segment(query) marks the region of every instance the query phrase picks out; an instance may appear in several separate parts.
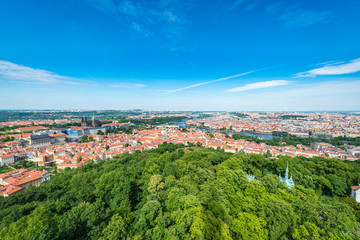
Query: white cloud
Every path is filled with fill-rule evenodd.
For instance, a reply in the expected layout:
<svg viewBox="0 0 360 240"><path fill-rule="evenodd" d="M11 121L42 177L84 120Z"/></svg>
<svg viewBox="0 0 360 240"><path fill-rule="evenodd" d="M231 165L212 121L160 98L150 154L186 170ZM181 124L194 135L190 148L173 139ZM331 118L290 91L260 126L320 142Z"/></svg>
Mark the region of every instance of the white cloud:
<svg viewBox="0 0 360 240"><path fill-rule="evenodd" d="M325 65L324 67L318 68L308 71L296 74L295 77L314 77L320 75L337 75L353 73L358 72L360 71L360 58L358 58L346 63L340 62L342 63L334 63Z"/></svg>
<svg viewBox="0 0 360 240"><path fill-rule="evenodd" d="M176 89L172 90L170 90L164 93L165 94L173 93L176 92L200 86L205 85L216 82L223 81L246 75L254 72L258 70L254 70L252 71L246 72L231 76L218 79L210 81L199 83L192 85L181 88Z"/></svg>
<svg viewBox="0 0 360 240"><path fill-rule="evenodd" d="M44 70L39 69L35 69L28 67L9 62L10 61L4 61L0 60L0 79L8 81L19 81L24 83L37 84L51 84L62 83L78 85L81 84L78 80L70 77L62 76L52 72Z"/></svg>
<svg viewBox="0 0 360 240"><path fill-rule="evenodd" d="M297 84L290 85L285 88L271 88L266 91L247 91L240 94L215 95L210 97L196 96L193 98L179 100L179 103L174 103L174 108L185 110L189 109L212 110L245 111L283 111L285 107L290 111L354 111L359 111L360 91L360 79L353 81L330 81L314 83ZM169 105L169 102L162 103Z"/></svg>
<svg viewBox="0 0 360 240"><path fill-rule="evenodd" d="M255 83L247 84L243 86L226 90L225 92L239 92L253 90L258 89L275 87L279 86L283 86L288 85L292 83L292 81L282 80L273 80L271 81L259 82Z"/></svg>
<svg viewBox="0 0 360 240"><path fill-rule="evenodd" d="M125 83L117 83L119 84L114 84L110 85L111 87L120 88L143 88L147 86L143 84L139 84Z"/></svg>

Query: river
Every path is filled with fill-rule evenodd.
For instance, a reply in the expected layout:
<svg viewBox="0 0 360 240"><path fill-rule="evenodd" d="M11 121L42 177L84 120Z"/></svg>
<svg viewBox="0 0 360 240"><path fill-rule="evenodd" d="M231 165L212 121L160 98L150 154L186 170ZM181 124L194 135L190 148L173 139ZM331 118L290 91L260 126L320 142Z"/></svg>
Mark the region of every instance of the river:
<svg viewBox="0 0 360 240"><path fill-rule="evenodd" d="M215 132L219 132L230 135L237 134L243 135L246 136L257 137L268 140L272 139L278 136L274 136L270 134L266 134L250 132L237 132L229 130L221 130L223 131L217 130L204 128L198 127L194 127L197 129L201 129L199 130L206 131L211 133ZM174 124L184 128L187 128L185 122L189 120L196 120L196 118L192 119L188 119L181 121L172 123Z"/></svg>

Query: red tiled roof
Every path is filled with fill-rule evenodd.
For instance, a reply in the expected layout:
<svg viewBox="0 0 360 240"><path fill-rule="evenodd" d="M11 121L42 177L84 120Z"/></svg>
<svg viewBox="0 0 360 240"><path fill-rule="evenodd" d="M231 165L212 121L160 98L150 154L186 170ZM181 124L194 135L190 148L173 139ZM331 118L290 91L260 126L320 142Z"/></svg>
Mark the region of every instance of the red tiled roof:
<svg viewBox="0 0 360 240"><path fill-rule="evenodd" d="M19 174L10 176L4 179L3 181L12 185L17 186L25 184L41 178L44 173L43 171L39 171L35 170L29 171L25 170L27 171L23 171Z"/></svg>
<svg viewBox="0 0 360 240"><path fill-rule="evenodd" d="M1 160L2 159L14 157L14 155L10 154L6 154L8 155L0 155Z"/></svg>
<svg viewBox="0 0 360 240"><path fill-rule="evenodd" d="M8 196L22 190L24 188L22 188L18 186L14 186L9 184L10 185L1 186L0 189L0 194Z"/></svg>
<svg viewBox="0 0 360 240"><path fill-rule="evenodd" d="M34 130L45 129L49 129L48 127L40 126L34 126L32 127L23 127L15 129L13 130L20 131L29 131Z"/></svg>
<svg viewBox="0 0 360 240"><path fill-rule="evenodd" d="M63 133L60 133L56 134L50 135L51 138L64 136L68 136L67 135Z"/></svg>

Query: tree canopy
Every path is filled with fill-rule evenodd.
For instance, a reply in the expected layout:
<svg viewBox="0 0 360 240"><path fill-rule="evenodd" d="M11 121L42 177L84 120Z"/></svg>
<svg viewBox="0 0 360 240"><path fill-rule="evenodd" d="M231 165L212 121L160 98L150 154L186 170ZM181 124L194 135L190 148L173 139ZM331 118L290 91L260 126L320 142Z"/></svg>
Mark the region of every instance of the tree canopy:
<svg viewBox="0 0 360 240"><path fill-rule="evenodd" d="M0 199L0 239L157 239L358 239L360 207L349 195L349 186L356 184L360 176L360 166L353 162L344 162L334 159L281 157L277 159L267 158L261 155L234 154L198 146L189 147L165 143L156 149L130 154L122 154L112 159L95 164L91 161L79 169L65 169L37 187L30 188L13 196ZM295 182L295 187L290 189L279 179L278 174L284 174L287 164ZM255 180L248 180L247 174L255 175Z"/></svg>

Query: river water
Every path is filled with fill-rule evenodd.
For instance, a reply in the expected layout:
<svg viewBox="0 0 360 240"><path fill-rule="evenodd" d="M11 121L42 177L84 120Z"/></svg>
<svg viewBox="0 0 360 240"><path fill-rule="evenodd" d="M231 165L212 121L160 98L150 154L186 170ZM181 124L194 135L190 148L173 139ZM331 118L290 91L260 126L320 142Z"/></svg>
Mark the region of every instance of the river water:
<svg viewBox="0 0 360 240"><path fill-rule="evenodd" d="M278 136L274 136L270 134L265 134L249 132L237 132L229 130L227 131L222 131L211 129L196 127L196 129L201 129L199 130L206 131L211 133L215 132L219 132L230 135L237 134L238 134L246 136L257 137L262 138L268 140L272 139ZM174 124L179 126L185 128L187 127L185 123L185 122L189 120L189 119L186 120L181 121L177 122L174 122ZM190 119L191 120L196 120L196 118L194 119Z"/></svg>

